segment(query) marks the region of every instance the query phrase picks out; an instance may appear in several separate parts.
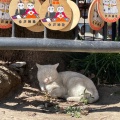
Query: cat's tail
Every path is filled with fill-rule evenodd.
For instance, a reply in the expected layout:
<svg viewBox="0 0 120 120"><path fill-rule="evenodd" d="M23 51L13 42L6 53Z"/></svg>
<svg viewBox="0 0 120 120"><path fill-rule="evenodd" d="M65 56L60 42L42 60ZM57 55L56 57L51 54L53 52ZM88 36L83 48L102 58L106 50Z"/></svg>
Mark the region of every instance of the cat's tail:
<svg viewBox="0 0 120 120"><path fill-rule="evenodd" d="M99 99L99 95L95 96L90 96L88 99L88 103L92 103L95 102Z"/></svg>
<svg viewBox="0 0 120 120"><path fill-rule="evenodd" d="M99 95L97 89L95 88L92 93L90 91L86 91L86 94L85 92L83 98L87 99L88 101L88 103L92 103L97 101L99 99Z"/></svg>
<svg viewBox="0 0 120 120"><path fill-rule="evenodd" d="M99 98L99 94L96 88L94 91L94 95L92 97L91 93L89 99L88 97L88 102L91 103L96 102Z"/></svg>

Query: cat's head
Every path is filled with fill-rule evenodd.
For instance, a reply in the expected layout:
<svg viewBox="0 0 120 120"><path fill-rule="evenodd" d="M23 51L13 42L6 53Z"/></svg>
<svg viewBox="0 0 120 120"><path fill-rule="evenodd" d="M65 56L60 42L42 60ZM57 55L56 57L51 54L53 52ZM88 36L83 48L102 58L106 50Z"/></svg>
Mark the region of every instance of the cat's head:
<svg viewBox="0 0 120 120"><path fill-rule="evenodd" d="M53 82L57 79L58 75L57 68L59 64L60 63L53 65L41 65L36 63L37 68L38 68L37 76L39 83L41 81L45 83L45 84L49 84Z"/></svg>

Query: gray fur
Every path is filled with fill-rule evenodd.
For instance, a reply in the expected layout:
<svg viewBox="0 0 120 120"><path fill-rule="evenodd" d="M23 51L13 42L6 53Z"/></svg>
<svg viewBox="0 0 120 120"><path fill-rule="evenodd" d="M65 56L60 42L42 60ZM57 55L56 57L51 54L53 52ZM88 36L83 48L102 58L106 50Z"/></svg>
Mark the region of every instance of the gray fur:
<svg viewBox="0 0 120 120"><path fill-rule="evenodd" d="M58 74L57 70L56 70L59 64L51 65L42 65L36 64L36 65L38 68L37 76L41 90L43 91L47 91L52 97L59 97L64 98L68 101L75 101L79 102L82 97L83 99L83 97L88 99L88 103L92 103L98 100L99 98L98 92L94 84L90 79L83 75L79 73L70 71L60 72Z"/></svg>

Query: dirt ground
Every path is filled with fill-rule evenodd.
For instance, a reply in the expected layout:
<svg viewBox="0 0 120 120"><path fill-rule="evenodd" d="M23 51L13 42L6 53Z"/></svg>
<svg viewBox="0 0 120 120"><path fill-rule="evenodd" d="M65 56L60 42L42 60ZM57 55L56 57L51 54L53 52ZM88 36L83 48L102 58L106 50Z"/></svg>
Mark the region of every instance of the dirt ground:
<svg viewBox="0 0 120 120"><path fill-rule="evenodd" d="M18 91L16 91L10 95L6 98L0 101L0 120L79 120L77 119L86 120L120 120L120 86L118 85L100 85L98 88L100 96L100 100L93 104L85 105L86 108L90 110L89 111L88 115L81 115L81 117L80 118L76 118L66 114L57 112L54 108L56 106L53 104L47 104L46 108L42 107L46 105L47 101L45 101L45 96L40 93L39 89L31 87L27 84L25 84L24 87L20 87ZM58 100L58 102L59 106L64 107L62 108L69 106L74 103L68 103L63 100Z"/></svg>

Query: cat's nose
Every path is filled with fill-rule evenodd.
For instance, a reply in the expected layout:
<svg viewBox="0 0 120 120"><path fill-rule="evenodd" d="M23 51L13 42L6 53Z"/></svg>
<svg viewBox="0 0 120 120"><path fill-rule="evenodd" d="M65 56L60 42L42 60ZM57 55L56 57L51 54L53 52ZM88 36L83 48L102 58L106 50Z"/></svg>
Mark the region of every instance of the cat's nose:
<svg viewBox="0 0 120 120"><path fill-rule="evenodd" d="M47 78L43 81L46 83L50 82L49 81L49 79Z"/></svg>

